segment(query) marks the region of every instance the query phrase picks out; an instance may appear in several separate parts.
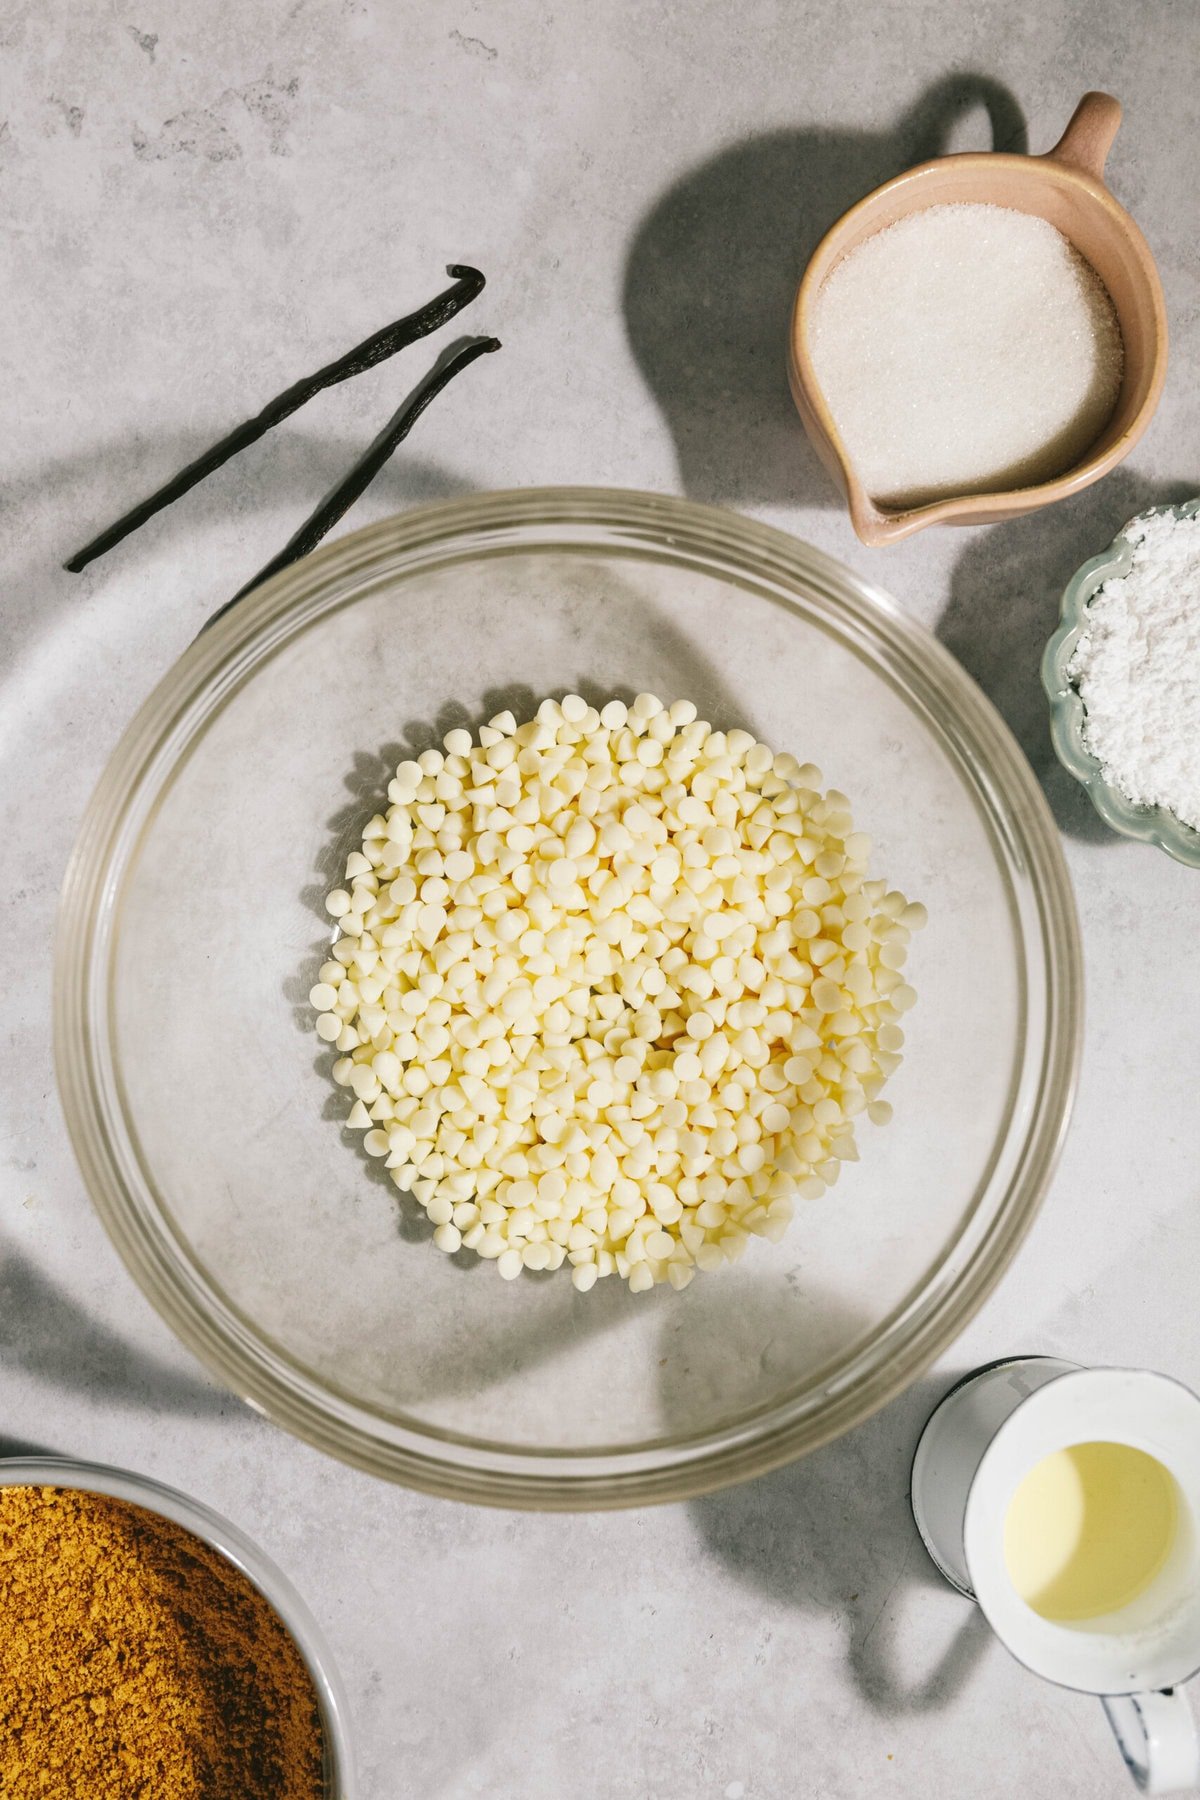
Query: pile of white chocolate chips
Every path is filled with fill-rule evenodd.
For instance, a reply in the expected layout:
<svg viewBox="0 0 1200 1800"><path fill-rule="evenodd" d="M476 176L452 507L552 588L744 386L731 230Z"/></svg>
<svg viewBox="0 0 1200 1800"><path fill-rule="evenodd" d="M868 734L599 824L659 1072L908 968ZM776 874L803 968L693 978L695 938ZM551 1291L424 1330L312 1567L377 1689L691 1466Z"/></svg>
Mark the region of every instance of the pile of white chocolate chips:
<svg viewBox="0 0 1200 1800"><path fill-rule="evenodd" d="M577 695L545 702L525 725L503 712L473 738L462 728L395 772L386 813L371 818L327 906L340 931L311 995L320 1036L339 1051L332 1077L355 1096L348 1123L428 1212L438 1247L494 1259L502 1276L569 1265L578 1290L615 1271L637 1292L667 1280L676 1288L740 1255L752 1234L778 1239L791 1220L794 1196L817 1197L856 1156L855 1118L891 1116L879 1093L901 1058L900 1017L917 998L902 976L910 931L925 922L924 908L867 876L868 838L854 829L846 796L820 790L818 769L773 752L744 731L714 732L691 703L644 695L595 710Z"/></svg>

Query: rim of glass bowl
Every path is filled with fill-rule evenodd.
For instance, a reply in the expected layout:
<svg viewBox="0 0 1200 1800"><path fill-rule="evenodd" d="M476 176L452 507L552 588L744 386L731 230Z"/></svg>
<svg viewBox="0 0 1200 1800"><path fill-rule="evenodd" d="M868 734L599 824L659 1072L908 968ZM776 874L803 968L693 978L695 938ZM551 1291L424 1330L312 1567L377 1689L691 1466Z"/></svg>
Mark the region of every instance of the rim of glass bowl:
<svg viewBox="0 0 1200 1800"><path fill-rule="evenodd" d="M1135 553L1126 533L1138 519L1164 514L1190 519L1200 514L1200 497L1189 502L1148 507L1131 519L1106 549L1081 565L1065 587L1060 608L1061 624L1048 641L1042 661L1042 683L1050 703L1051 736L1058 759L1086 790L1098 814L1113 831L1135 840L1151 843L1185 866L1200 868L1200 833L1164 807L1139 805L1105 780L1100 763L1087 747L1084 732L1086 711L1079 689L1067 671L1085 627L1088 607L1101 586L1111 577L1129 574Z"/></svg>
<svg viewBox="0 0 1200 1800"><path fill-rule="evenodd" d="M70 1134L92 1199L128 1268L173 1329L224 1384L301 1438L367 1471L432 1494L505 1506L571 1510L681 1499L757 1475L816 1447L865 1419L914 1380L957 1335L997 1282L1033 1219L1061 1148L1077 1076L1082 1000L1081 956L1073 897L1053 819L1027 761L998 714L952 656L890 598L833 559L779 531L717 508L631 490L548 488L489 493L413 510L346 536L264 583L189 647L141 707L115 751L90 802L64 882L56 959L55 1036L58 1079ZM487 554L587 547L664 559L819 615L902 692L965 780L1006 877L1017 936L1040 941L1046 1033L1025 1051L1022 1073L1037 1072L1024 1139L1001 1191L989 1165L963 1229L919 1290L912 1291L875 1332L790 1395L700 1437L588 1450L527 1450L458 1436L369 1408L319 1381L253 1328L204 1275L160 1208L125 1119L111 1036L110 964L125 877L145 827L188 748L239 686L288 641L364 591L401 574Z"/></svg>
<svg viewBox="0 0 1200 1800"><path fill-rule="evenodd" d="M355 1780L349 1709L332 1654L307 1605L287 1577L252 1538L218 1512L188 1494L145 1475L122 1468L53 1455L26 1455L0 1459L0 1489L21 1486L61 1488L103 1494L168 1518L208 1544L245 1575L270 1603L298 1648L312 1680L323 1727L325 1800L354 1800Z"/></svg>

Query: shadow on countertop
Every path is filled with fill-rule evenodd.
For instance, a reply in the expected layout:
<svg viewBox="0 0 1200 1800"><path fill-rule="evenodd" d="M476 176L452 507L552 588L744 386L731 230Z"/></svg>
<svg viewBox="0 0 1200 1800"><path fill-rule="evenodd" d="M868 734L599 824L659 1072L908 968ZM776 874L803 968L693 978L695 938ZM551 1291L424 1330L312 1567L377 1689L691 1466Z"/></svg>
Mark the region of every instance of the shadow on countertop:
<svg viewBox="0 0 1200 1800"><path fill-rule="evenodd" d="M974 535L955 566L948 603L935 633L991 699L1026 753L1062 831L1086 843L1116 845L1124 842L1101 821L1081 785L1059 764L1050 739L1048 702L1041 685L1040 666L1046 643L1058 625L1060 598L1066 585L1081 563L1102 552L1132 516L1150 507L1194 497L1196 484L1153 482L1124 467L1069 500Z"/></svg>
<svg viewBox="0 0 1200 1800"><path fill-rule="evenodd" d="M962 1600L962 1617L930 1664L927 1645L913 1658L903 1642L905 1595L918 1588L945 1588L919 1538L909 1509L908 1484L912 1455L925 1419L959 1376L949 1373L917 1384L859 1428L781 1470L735 1488L691 1502L688 1509L710 1556L748 1587L802 1612L829 1616L844 1632L847 1669L865 1704L884 1715L933 1713L947 1706L966 1687L991 1637L980 1610ZM913 1662L924 1673L910 1674Z"/></svg>
<svg viewBox="0 0 1200 1800"><path fill-rule="evenodd" d="M853 204L893 175L945 151L959 121L979 107L987 113L992 141L979 147L1021 152L1028 145L1023 113L1009 89L982 73L951 73L927 90L887 132L813 126L764 133L720 151L674 184L639 223L628 253L622 302L633 354L673 434L683 492L700 501L737 504L840 505L840 498L805 437L790 396L786 372L787 327L794 295L805 266L824 232Z"/></svg>
<svg viewBox="0 0 1200 1800"><path fill-rule="evenodd" d="M134 1348L107 1325L91 1317L83 1307L17 1249L0 1249L0 1356L7 1367L20 1369L55 1390L73 1392L110 1406L189 1418L222 1418L228 1423L252 1416L236 1397L207 1381L201 1373L189 1374ZM44 1453L37 1446L0 1439L0 1455Z"/></svg>
<svg viewBox="0 0 1200 1800"><path fill-rule="evenodd" d="M43 1444L0 1435L0 1463L6 1460L50 1456L60 1453Z"/></svg>

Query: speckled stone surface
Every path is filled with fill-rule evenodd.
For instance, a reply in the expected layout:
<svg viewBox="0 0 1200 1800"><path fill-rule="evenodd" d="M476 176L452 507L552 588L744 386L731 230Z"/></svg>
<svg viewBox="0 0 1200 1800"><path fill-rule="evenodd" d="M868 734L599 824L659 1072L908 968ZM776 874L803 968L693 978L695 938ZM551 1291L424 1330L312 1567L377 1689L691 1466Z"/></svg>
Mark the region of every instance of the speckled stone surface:
<svg viewBox="0 0 1200 1800"><path fill-rule="evenodd" d="M191 1490L252 1532L300 1585L332 1642L349 1690L367 1800L765 1800L1034 1795L1096 1800L1128 1791L1096 1702L1039 1685L991 1641L972 1608L936 1583L906 1514L907 1463L922 1416L958 1370L1020 1349L1155 1366L1200 1386L1200 1180L1196 1150L1200 879L1156 853L1110 838L1052 760L1036 666L1066 577L1144 503L1196 492L1200 335L1194 230L1200 13L1175 3L807 5L387 4L383 0L9 1L0 20L0 226L5 242L0 740L4 875L0 1297L0 1447L29 1444L138 1467ZM131 712L209 614L277 549L426 366L419 353L326 396L82 578L58 568L76 545L283 384L433 292L450 260L477 260L490 282L469 323L505 340L434 408L348 523L474 488L572 480L666 489L733 505L810 539L889 589L951 647L999 704L1044 780L1077 884L1087 954L1088 1022L1079 1106L1049 1201L1014 1270L938 1371L852 1437L771 1478L699 1503L621 1516L531 1517L469 1511L386 1488L293 1442L211 1386L139 1295L94 1218L71 1157L54 1092L49 1023L54 908L73 834L91 786ZM787 296L817 235L856 196L940 143L1048 147L1088 86L1111 88L1128 108L1108 172L1159 257L1173 333L1172 364L1159 417L1127 468L1058 511L985 531L933 532L883 553L858 546L792 415L781 370Z"/></svg>

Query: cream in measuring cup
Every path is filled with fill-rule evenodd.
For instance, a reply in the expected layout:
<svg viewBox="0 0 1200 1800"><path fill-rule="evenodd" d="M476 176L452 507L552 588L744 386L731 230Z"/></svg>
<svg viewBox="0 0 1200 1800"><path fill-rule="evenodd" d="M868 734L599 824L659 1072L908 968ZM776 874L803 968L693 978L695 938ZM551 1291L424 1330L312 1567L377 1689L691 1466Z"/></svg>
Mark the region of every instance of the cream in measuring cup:
<svg viewBox="0 0 1200 1800"><path fill-rule="evenodd" d="M978 1371L948 1393L925 1426L913 1466L912 1501L917 1527L942 1575L977 1603L1009 1651L1034 1672L1063 1686L1100 1695L1136 1786L1149 1794L1182 1791L1200 1785L1200 1745L1182 1686L1200 1667L1200 1398L1170 1378L1146 1371L1085 1369L1054 1357L1012 1359Z"/></svg>

